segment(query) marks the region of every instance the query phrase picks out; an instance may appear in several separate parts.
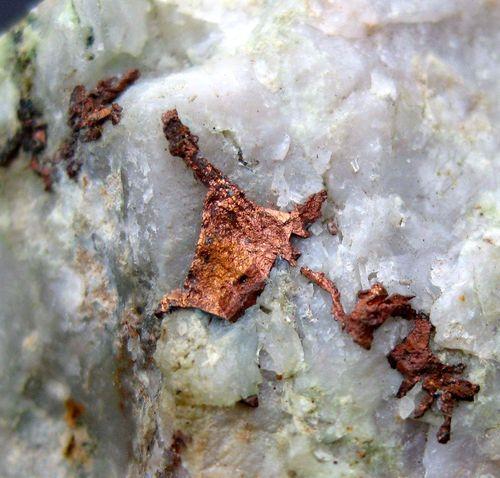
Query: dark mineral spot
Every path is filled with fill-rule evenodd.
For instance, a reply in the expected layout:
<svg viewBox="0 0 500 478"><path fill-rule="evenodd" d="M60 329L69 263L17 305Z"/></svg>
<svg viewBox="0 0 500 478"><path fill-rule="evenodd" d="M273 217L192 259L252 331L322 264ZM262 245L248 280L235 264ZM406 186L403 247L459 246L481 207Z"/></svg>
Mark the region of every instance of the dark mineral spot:
<svg viewBox="0 0 500 478"><path fill-rule="evenodd" d="M36 109L31 100L24 98L20 100L17 115L19 120L20 126L18 130L14 136L8 140L6 144L0 152L0 166L9 166L18 155L21 150L30 156L30 168L42 178L46 190L50 190L52 185L52 168L50 162L47 162L42 156L47 144L47 124L43 121L41 113Z"/></svg>
<svg viewBox="0 0 500 478"><path fill-rule="evenodd" d="M241 403L249 407L253 408L257 408L259 404L258 396L256 395L251 395L251 396L241 399L240 402Z"/></svg>

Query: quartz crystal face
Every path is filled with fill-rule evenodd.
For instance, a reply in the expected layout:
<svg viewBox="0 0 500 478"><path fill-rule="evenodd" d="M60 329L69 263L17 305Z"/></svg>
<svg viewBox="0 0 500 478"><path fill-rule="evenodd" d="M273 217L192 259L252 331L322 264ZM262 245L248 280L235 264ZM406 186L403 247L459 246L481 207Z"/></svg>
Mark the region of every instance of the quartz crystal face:
<svg viewBox="0 0 500 478"><path fill-rule="evenodd" d="M0 477L355 478L469 478L498 476L500 455L499 386L500 256L499 171L500 105L500 3L493 1L427 0L280 1L248 0L45 0L0 38ZM211 168L202 180L193 164ZM165 128L173 118L179 121L174 132Z"/></svg>

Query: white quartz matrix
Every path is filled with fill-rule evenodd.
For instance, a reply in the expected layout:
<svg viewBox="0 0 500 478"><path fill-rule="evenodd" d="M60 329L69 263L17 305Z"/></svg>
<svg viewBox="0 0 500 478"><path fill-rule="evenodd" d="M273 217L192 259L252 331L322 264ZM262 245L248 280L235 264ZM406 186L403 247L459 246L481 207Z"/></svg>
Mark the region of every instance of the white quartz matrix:
<svg viewBox="0 0 500 478"><path fill-rule="evenodd" d="M119 125L106 124L100 141L79 144L76 155L85 163L77 182L67 178L62 167L52 193L46 192L24 153L0 172L0 477L205 478L493 478L500 477L500 385L499 381L500 253L500 3L496 0L46 0L0 40L0 146L17 131L17 102L27 92L48 125L47 155L53 154L68 131L66 110L72 89L79 83L91 89L100 79L139 67L142 77L117 100L124 112ZM400 400L394 398L402 377L390 367L385 356L410 330L407 321L392 319L376 332L372 351L361 350L331 317L329 296L279 259L259 300L234 325L196 310L176 311L159 320L152 314L163 294L182 284L195 250L205 190L180 159L170 156L161 128L161 112L173 108L198 137L202 153L260 204L287 210L324 187L329 197L309 239L293 241L303 254L298 263L326 273L338 286L349 311L359 290L381 281L391 293L414 294L413 306L428 313L437 330L431 346L443 362L468 364L463 377L482 387L473 403L459 403L453 416L451 442L441 446L434 437L442 418L435 409L417 421L411 417L419 388ZM66 417L65 402L70 398L85 407L79 418ZM237 402L255 393L260 397L258 409Z"/></svg>

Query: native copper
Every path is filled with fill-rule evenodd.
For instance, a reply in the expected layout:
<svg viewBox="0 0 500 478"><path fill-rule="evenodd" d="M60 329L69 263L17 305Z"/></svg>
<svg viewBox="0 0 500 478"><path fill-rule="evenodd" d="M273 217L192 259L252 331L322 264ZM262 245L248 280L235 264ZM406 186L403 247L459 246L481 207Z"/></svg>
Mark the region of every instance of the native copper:
<svg viewBox="0 0 500 478"><path fill-rule="evenodd" d="M447 443L450 438L451 423L453 410L458 400L473 401L474 397L479 391L480 387L466 380L457 378L456 375L461 374L465 368L465 364L447 365L443 364L433 353L429 345L431 334L434 329L426 314L418 314L411 332L403 341L392 350L388 357L391 367L397 369L404 377L397 393L398 398L405 396L417 383L421 381L424 394L415 410L414 418L420 418L430 408L436 399L438 399L438 406L445 419L437 433L437 438L440 443Z"/></svg>
<svg viewBox="0 0 500 478"><path fill-rule="evenodd" d="M121 78L111 77L100 81L94 89L88 92L83 85L76 86L72 92L68 114L68 124L70 128L70 134L63 142L54 156L43 156L47 141L47 125L41 118L41 113L36 110L31 100L27 99L21 99L18 110L20 128L0 152L0 166L8 166L17 156L21 149L31 155L30 168L42 178L47 191L51 190L54 179L56 165L61 162L65 164L68 177L75 178L78 174L83 164L81 159L75 157L76 147L79 140L84 142L95 141L101 137L104 123L110 119L113 125L120 123L122 107L113 101L125 90L139 78L139 70L129 70Z"/></svg>
<svg viewBox="0 0 500 478"><path fill-rule="evenodd" d="M326 192L322 191L309 197L303 205L298 206L291 212L284 212L260 206L249 200L241 190L204 158L198 155L198 140L180 120L176 110L165 112L162 118L164 133L169 143L169 151L174 156L182 158L188 167L192 169L196 178L208 188L203 208L201 230L196 249L195 256L182 289L175 290L164 296L157 311L158 317L174 308L197 308L231 321L237 320L247 308L255 303L278 256L295 266L299 253L291 244L291 235L305 238L309 236L306 227L320 216L321 207L326 198Z"/></svg>
<svg viewBox="0 0 500 478"><path fill-rule="evenodd" d="M77 141L89 142L98 140L102 135L104 122L110 120L114 126L119 123L121 118L122 107L113 101L124 91L140 77L139 69L128 70L121 78L112 77L99 81L96 87L88 93L84 85L77 85L71 95L68 113L68 122L71 132L69 136L59 149L56 161L65 161L68 177L75 178L78 174L82 165L82 161L75 158L75 152Z"/></svg>
<svg viewBox="0 0 500 478"><path fill-rule="evenodd" d="M384 287L380 284L375 284L368 290L363 290L358 293L358 301L354 309L350 314L346 314L341 302L340 293L335 284L322 273L303 267L301 273L329 293L332 299L332 314L346 332L351 335L354 341L365 349L370 349L373 339L374 331L379 327L390 317L398 316L411 319L415 314L408 302L414 297L395 294L389 295Z"/></svg>

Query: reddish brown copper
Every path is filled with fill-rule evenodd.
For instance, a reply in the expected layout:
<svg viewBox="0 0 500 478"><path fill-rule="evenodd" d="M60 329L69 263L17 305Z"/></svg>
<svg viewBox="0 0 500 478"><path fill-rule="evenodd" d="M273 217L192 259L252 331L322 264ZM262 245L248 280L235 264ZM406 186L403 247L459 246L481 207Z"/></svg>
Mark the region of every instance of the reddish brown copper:
<svg viewBox="0 0 500 478"><path fill-rule="evenodd" d="M30 168L43 179L46 190L50 190L54 179L55 165L61 162L65 164L68 177L75 178L78 174L82 165L81 159L75 157L76 144L80 140L86 142L97 140L101 137L104 123L110 119L113 125L120 123L122 107L113 102L126 88L136 81L139 76L139 70L129 70L121 78L111 77L100 81L94 89L88 92L83 85L76 86L72 92L68 114L68 124L71 130L67 139L63 141L56 154L50 157L42 155L47 143L47 126L29 99L21 99L18 111L20 128L0 151L0 166L8 166L17 156L21 148L26 152L31 154Z"/></svg>
<svg viewBox="0 0 500 478"><path fill-rule="evenodd" d="M307 268L302 268L301 273L329 293L332 298L332 313L342 326L353 338L355 342L368 350L371 346L374 331L392 315L414 320L414 327L410 333L388 356L391 367L397 369L404 377L397 394L398 399L405 396L418 382L422 382L422 388L425 394L416 408L414 417L418 418L424 415L438 397L439 408L444 417L444 421L437 434L438 441L445 444L450 438L451 421L453 410L457 400L472 401L481 387L466 380L456 378L456 374L461 374L465 368L464 364L450 365L442 364L432 351L429 344L433 327L426 315L416 313L409 304L412 296L393 295L389 296L385 288L380 284L373 285L370 290L358 292L359 300L351 314L346 315L342 306L338 289L323 273L313 271Z"/></svg>
<svg viewBox="0 0 500 478"><path fill-rule="evenodd" d="M53 182L53 171L54 173L53 164L49 161L45 161L37 155L32 155L29 167L33 171L42 179L46 191L51 191Z"/></svg>
<svg viewBox="0 0 500 478"><path fill-rule="evenodd" d="M116 77L111 77L100 81L94 89L87 92L84 86L80 85L76 86L72 92L68 114L68 123L73 132L82 131L81 137L82 141L94 141L102 136L102 126L107 120L111 120L114 125L119 122L122 109L119 105L113 102L124 90L138 79L140 74L138 70L134 69L127 72L120 78Z"/></svg>
<svg viewBox="0 0 500 478"><path fill-rule="evenodd" d="M36 109L31 100L22 98L19 102L17 113L20 126L15 135L11 138L0 152L0 166L8 166L17 156L22 147L22 150L35 156L39 154L45 149L47 141L47 125L43 120L39 111Z"/></svg>
<svg viewBox="0 0 500 478"><path fill-rule="evenodd" d="M164 296L157 311L158 317L174 308L197 308L231 321L237 320L247 308L254 304L258 295L263 291L266 279L278 256L295 265L299 254L291 244L291 236L295 235L304 238L309 236L306 227L320 216L321 207L326 198L326 192L322 191L309 197L303 205L298 206L291 212L284 212L259 206L248 199L238 186L229 181L219 170L198 154L198 140L180 120L176 110L165 112L162 118L164 131L172 155L182 158L188 167L192 169L197 179L208 188L202 212L202 225L193 262L184 283L184 289L178 289Z"/></svg>
<svg viewBox="0 0 500 478"><path fill-rule="evenodd" d="M411 319L415 314L408 302L414 297L395 294L389 296L385 288L380 284L374 284L369 290L359 291L358 296L358 301L354 309L350 314L346 314L340 300L340 294L334 283L326 277L324 273L313 271L303 266L301 273L329 293L332 299L332 314L346 332L351 335L354 341L365 349L370 349L373 339L374 331L379 327L390 317L399 316Z"/></svg>
<svg viewBox="0 0 500 478"><path fill-rule="evenodd" d="M129 86L135 82L140 76L139 70L135 69L127 72L120 78L116 77L111 77L100 81L94 89L88 92L83 85L76 86L72 92L68 114L68 124L71 129L71 133L67 140L59 148L57 161L65 161L68 176L72 178L77 177L82 165L81 160L75 158L75 152L77 141L89 142L98 140L102 136L103 126L110 119L113 125L120 123L122 107L113 101Z"/></svg>
<svg viewBox="0 0 500 478"><path fill-rule="evenodd" d="M433 353L429 345L431 333L435 330L425 314L418 314L411 332L403 341L392 350L388 357L391 367L397 369L403 376L403 380L397 394L398 399L405 396L418 382L422 382L422 388L425 394L416 408L414 415L415 419L423 416L437 398L439 408L444 417L444 421L437 433L437 438L440 443L447 443L450 438L451 422L453 410L457 400L472 401L480 389L479 385L474 384L466 380L456 378L456 375L461 374L465 368L465 364L447 365L443 364Z"/></svg>

